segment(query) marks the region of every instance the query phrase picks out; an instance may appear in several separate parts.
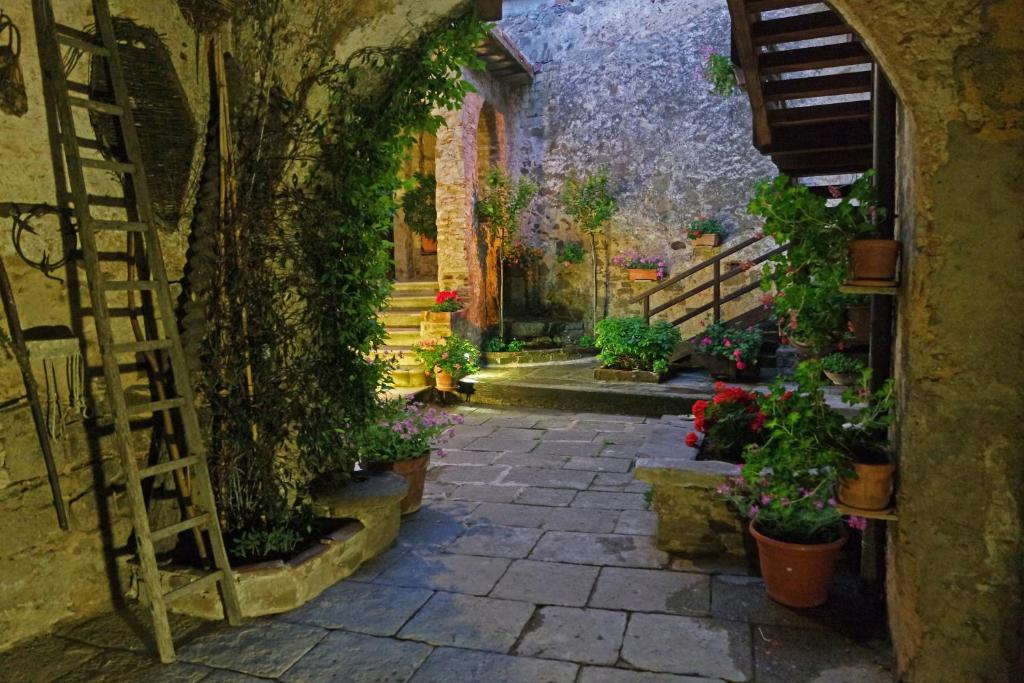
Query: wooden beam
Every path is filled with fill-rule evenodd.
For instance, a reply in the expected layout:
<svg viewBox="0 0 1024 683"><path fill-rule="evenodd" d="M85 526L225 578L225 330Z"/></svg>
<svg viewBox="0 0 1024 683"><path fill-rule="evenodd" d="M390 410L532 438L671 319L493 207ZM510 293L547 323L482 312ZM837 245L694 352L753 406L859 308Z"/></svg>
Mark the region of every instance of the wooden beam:
<svg viewBox="0 0 1024 683"><path fill-rule="evenodd" d="M872 79L870 70L856 72L770 81L764 85L765 98L769 100L783 100L804 99L851 94L870 93Z"/></svg>
<svg viewBox="0 0 1024 683"><path fill-rule="evenodd" d="M754 23L751 30L754 45L767 45L801 41L846 34L852 32L839 14L831 10L826 11L803 14L789 17L761 20Z"/></svg>
<svg viewBox="0 0 1024 683"><path fill-rule="evenodd" d="M477 15L481 20L488 21L500 21L503 17L502 0L476 0L476 11Z"/></svg>
<svg viewBox="0 0 1024 683"><path fill-rule="evenodd" d="M761 74L777 74L871 63L871 56L858 41L840 43L763 53L760 57Z"/></svg>
<svg viewBox="0 0 1024 683"><path fill-rule="evenodd" d="M753 141L756 148L761 149L771 144L771 130L768 124L766 107L759 74L758 56L755 50L751 30L751 16L748 11L744 0L727 0L732 23L733 48L738 59L741 73L751 105L753 117Z"/></svg>
<svg viewBox="0 0 1024 683"><path fill-rule="evenodd" d="M811 123L822 123L851 120L871 121L871 103L868 99L830 104L772 109L768 111L769 122L773 127L794 126L799 126Z"/></svg>
<svg viewBox="0 0 1024 683"><path fill-rule="evenodd" d="M788 126L773 130L773 142L767 151L773 156L805 152L838 152L859 149L871 149L872 143L871 127L869 121L844 121L827 123L814 123L801 126Z"/></svg>
<svg viewBox="0 0 1024 683"><path fill-rule="evenodd" d="M748 0L747 5L748 10L752 13L760 13L762 12L804 6L815 4L819 4L822 0Z"/></svg>

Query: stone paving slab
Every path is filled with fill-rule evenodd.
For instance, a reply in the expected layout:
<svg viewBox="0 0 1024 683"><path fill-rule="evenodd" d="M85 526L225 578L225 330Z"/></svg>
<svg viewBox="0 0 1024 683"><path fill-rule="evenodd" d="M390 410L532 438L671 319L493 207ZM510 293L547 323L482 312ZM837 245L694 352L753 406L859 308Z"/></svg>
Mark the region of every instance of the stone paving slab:
<svg viewBox="0 0 1024 683"><path fill-rule="evenodd" d="M165 668L153 654L143 654L124 650L106 649L61 676L58 680L62 683L94 683L100 681L144 681L159 680L176 683L185 682L191 683L204 679L210 670L186 664L175 664ZM0 672L0 676L8 676L9 672ZM2 679L16 681L18 678ZM20 679L22 680L44 680L44 679Z"/></svg>
<svg viewBox="0 0 1024 683"><path fill-rule="evenodd" d="M496 452L455 450L455 445L449 442L444 449L445 456L441 457L435 456L432 460L432 465L438 466L445 465L463 465L467 464L480 465L485 465L494 464L494 461L499 457L500 453Z"/></svg>
<svg viewBox="0 0 1024 683"><path fill-rule="evenodd" d="M581 607L586 604L599 572L598 567L526 560L517 560L512 564L491 593L491 597L521 600L542 605L556 605Z"/></svg>
<svg viewBox="0 0 1024 683"><path fill-rule="evenodd" d="M591 429L582 429L575 427L565 429L551 429L546 432L542 440L547 443L568 442L579 442L586 443L593 442L599 435L598 431Z"/></svg>
<svg viewBox="0 0 1024 683"><path fill-rule="evenodd" d="M612 472L599 474L592 483L591 490L596 490L603 487L624 487L636 481L633 474L623 470L623 472Z"/></svg>
<svg viewBox="0 0 1024 683"><path fill-rule="evenodd" d="M521 489L514 486L497 486L485 484L464 484L456 488L451 494L451 499L478 502L511 503Z"/></svg>
<svg viewBox="0 0 1024 683"><path fill-rule="evenodd" d="M539 609L528 624L516 649L518 654L593 664L614 664L618 659L627 617L624 612L567 607L552 606Z"/></svg>
<svg viewBox="0 0 1024 683"><path fill-rule="evenodd" d="M511 413L505 412L498 416L492 417L487 421L487 425L499 428L523 428L527 429L532 428L542 419L539 415L532 415L528 413Z"/></svg>
<svg viewBox="0 0 1024 683"><path fill-rule="evenodd" d="M505 453L495 459L495 464L518 467L545 468L559 469L566 465L571 459L567 456L561 456L545 454L540 455L521 453Z"/></svg>
<svg viewBox="0 0 1024 683"><path fill-rule="evenodd" d="M446 483L463 484L468 483L489 484L494 482L507 472L507 467L483 465L478 466L472 465L442 465L431 470L428 475L432 480Z"/></svg>
<svg viewBox="0 0 1024 683"><path fill-rule="evenodd" d="M583 470L602 473L614 472L615 473L622 473L627 472L631 469L632 461L625 459L578 456L574 456L565 463L564 468L572 470Z"/></svg>
<svg viewBox="0 0 1024 683"><path fill-rule="evenodd" d="M577 491L573 489L561 489L528 487L519 490L514 499L515 503L519 504L545 506L568 506L576 495Z"/></svg>
<svg viewBox="0 0 1024 683"><path fill-rule="evenodd" d="M538 454L550 454L569 457L580 456L585 456L592 457L598 455L603 447L601 443L595 443L591 441L549 441L545 440L540 442L532 452Z"/></svg>
<svg viewBox="0 0 1024 683"><path fill-rule="evenodd" d="M239 627L222 629L215 633L200 638L178 649L179 660L258 676L275 678L281 675L325 637L328 632L320 628L274 620L261 619L249 621Z"/></svg>
<svg viewBox="0 0 1024 683"><path fill-rule="evenodd" d="M567 470L553 470L542 468L511 468L503 478L502 483L511 485L545 487L550 488L570 488L582 491L586 490L593 480L595 474L591 472Z"/></svg>
<svg viewBox="0 0 1024 683"><path fill-rule="evenodd" d="M589 603L591 607L647 612L660 612L685 615L708 615L710 611L711 593L711 578L706 575L643 569L604 567Z"/></svg>
<svg viewBox="0 0 1024 683"><path fill-rule="evenodd" d="M456 591L473 595L484 595L490 592L509 566L509 560L500 558L410 552L402 557L373 581L387 585L426 588L447 591Z"/></svg>
<svg viewBox="0 0 1024 683"><path fill-rule="evenodd" d="M455 522L461 522L478 507L479 503L475 501L453 500L446 500L442 499L431 501L411 516L404 519L419 522L436 522L440 523Z"/></svg>
<svg viewBox="0 0 1024 683"><path fill-rule="evenodd" d="M69 639L101 648L125 649L148 655L156 651L156 645L152 633L152 619L148 610L140 605L136 605L130 608L104 614L84 622L58 627L55 633ZM195 618L171 612L168 617L172 632L178 641L185 642L205 631L211 630L212 623Z"/></svg>
<svg viewBox="0 0 1024 683"><path fill-rule="evenodd" d="M577 683L725 683L720 679L714 679L701 677L681 676L677 675L634 671L612 668L586 666L581 672Z"/></svg>
<svg viewBox="0 0 1024 683"><path fill-rule="evenodd" d="M433 594L432 590L360 583L344 581L329 588L317 599L293 611L277 617L281 620L308 624L329 629L341 629L379 636L395 635L402 626Z"/></svg>
<svg viewBox="0 0 1024 683"><path fill-rule="evenodd" d="M520 633L534 612L534 607L531 603L440 592L435 594L398 634L400 638L416 640L439 646L452 646L506 653L513 647Z"/></svg>
<svg viewBox="0 0 1024 683"><path fill-rule="evenodd" d="M549 511L547 518L543 525L544 530L569 531L597 533L610 533L614 531L619 515L619 511L605 510L590 510L570 507L566 508L554 508Z"/></svg>
<svg viewBox="0 0 1024 683"><path fill-rule="evenodd" d="M578 669L575 664L451 648L438 648L412 678L411 683L574 683Z"/></svg>
<svg viewBox="0 0 1024 683"><path fill-rule="evenodd" d="M429 655L432 650L431 646L420 643L345 632L333 632L328 635L284 674L279 680L289 683L405 683Z"/></svg>
<svg viewBox="0 0 1024 683"><path fill-rule="evenodd" d="M530 552L543 533L541 530L521 527L499 526L481 524L471 527L455 541L447 547L447 552L451 553L516 559L528 556Z"/></svg>
<svg viewBox="0 0 1024 683"><path fill-rule="evenodd" d="M620 513L614 533L635 535L654 536L656 532L657 522L657 513L645 510L625 510Z"/></svg>
<svg viewBox="0 0 1024 683"><path fill-rule="evenodd" d="M634 613L630 618L622 648L622 659L633 667L650 671L722 678L728 681L743 682L752 680L751 639L748 625L718 620L655 614Z"/></svg>
<svg viewBox="0 0 1024 683"><path fill-rule="evenodd" d="M475 510L466 520L472 524L482 524L536 528L540 528L544 524L553 508L513 504L497 503L484 503Z"/></svg>
<svg viewBox="0 0 1024 683"><path fill-rule="evenodd" d="M575 497L572 503L572 507L599 509L624 510L647 510L647 503L643 494L619 492L583 491Z"/></svg>
<svg viewBox="0 0 1024 683"><path fill-rule="evenodd" d="M90 645L51 635L45 635L24 642L17 647L0 653L0 672L30 672L33 678L40 681L48 681L57 680L85 664L90 659L101 653L100 648Z"/></svg>
<svg viewBox="0 0 1024 683"><path fill-rule="evenodd" d="M413 519L402 523L397 540L398 545L402 547L445 547L464 533L467 527L460 522L435 522L427 520Z"/></svg>
<svg viewBox="0 0 1024 683"><path fill-rule="evenodd" d="M548 531L540 540L530 555L530 559L546 561L605 566L652 568L665 567L669 562L667 554L657 549L651 539L645 537L622 535Z"/></svg>
<svg viewBox="0 0 1024 683"><path fill-rule="evenodd" d="M754 642L757 683L879 683L892 683L891 661L887 656L828 631L772 626L759 626L754 629Z"/></svg>

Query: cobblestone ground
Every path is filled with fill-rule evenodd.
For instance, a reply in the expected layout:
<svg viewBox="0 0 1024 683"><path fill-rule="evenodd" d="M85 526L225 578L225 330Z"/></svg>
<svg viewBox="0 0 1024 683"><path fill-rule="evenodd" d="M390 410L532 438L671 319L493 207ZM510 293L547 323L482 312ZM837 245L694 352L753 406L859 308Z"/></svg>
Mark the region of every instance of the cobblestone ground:
<svg viewBox="0 0 1024 683"><path fill-rule="evenodd" d="M657 453L679 447L689 425L678 419L464 407L465 423L430 470L425 507L405 520L396 546L304 607L279 617L254 620L235 630L181 619L176 633L193 631L174 666L157 666L145 650L146 619L137 613L102 616L0 655L0 680L233 682L268 680L291 682L398 683L690 683L714 681L755 681L759 683L870 683L891 681L887 651L877 636L864 638L865 625L856 608L836 598L822 610L795 612L769 602L758 580L735 568L700 566L669 557L654 546L655 514L646 510L643 485L630 472L637 453Z"/></svg>

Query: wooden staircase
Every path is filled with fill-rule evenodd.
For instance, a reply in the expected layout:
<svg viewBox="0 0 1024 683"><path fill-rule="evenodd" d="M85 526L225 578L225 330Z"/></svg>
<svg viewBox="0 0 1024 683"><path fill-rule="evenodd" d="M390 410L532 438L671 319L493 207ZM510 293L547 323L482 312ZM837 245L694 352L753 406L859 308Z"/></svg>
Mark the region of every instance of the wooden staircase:
<svg viewBox="0 0 1024 683"><path fill-rule="evenodd" d="M873 134L872 117L876 70L871 55L841 16L825 4L811 0L727 0L733 24L731 57L752 105L754 146L771 158L780 171L824 194L831 183L811 180L815 178L860 174L872 167Z"/></svg>
<svg viewBox="0 0 1024 683"><path fill-rule="evenodd" d="M382 350L382 354L394 358L398 365L391 375L396 387L421 387L426 386L425 368L418 360L412 350L413 345L421 339L421 324L423 313L433 305L438 290L436 281L417 281L395 282L393 293L386 308L379 314L386 327L388 335L388 343Z"/></svg>

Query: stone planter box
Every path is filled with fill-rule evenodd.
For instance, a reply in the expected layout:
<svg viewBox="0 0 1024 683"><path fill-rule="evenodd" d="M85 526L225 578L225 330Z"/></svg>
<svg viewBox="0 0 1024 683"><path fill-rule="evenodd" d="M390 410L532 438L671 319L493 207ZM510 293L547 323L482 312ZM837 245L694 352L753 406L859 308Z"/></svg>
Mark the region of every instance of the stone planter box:
<svg viewBox="0 0 1024 683"><path fill-rule="evenodd" d="M368 477L342 488L324 487L314 493L314 509L317 516L348 521L314 545L286 561L277 560L233 567L243 617L254 617L290 611L315 598L327 588L355 572L359 566L388 548L397 537L401 520L399 505L407 490L407 483L399 475L385 473ZM170 607L173 611L208 619L223 619L222 605L215 588L176 600ZM203 573L193 568L171 569L162 571L165 591L184 585Z"/></svg>
<svg viewBox="0 0 1024 683"><path fill-rule="evenodd" d="M594 372L594 377L598 380L628 382L661 383L667 376L667 374L660 374L648 371L634 370L624 370L609 368L597 368Z"/></svg>
<svg viewBox="0 0 1024 683"><path fill-rule="evenodd" d="M486 352L482 354L483 364L490 366L509 366L578 360L596 355L597 349L578 347L565 347L553 349L531 349L515 352Z"/></svg>
<svg viewBox="0 0 1024 683"><path fill-rule="evenodd" d="M755 362L748 364L744 370L737 370L735 363L721 357L702 353L695 353L693 357L695 365L705 368L712 378L730 381L755 381L759 379L761 374L761 368L759 363Z"/></svg>
<svg viewBox="0 0 1024 683"><path fill-rule="evenodd" d="M656 541L659 549L692 559L714 559L731 564L749 564L754 557L753 541L745 531L742 520L716 493L716 489L736 473L736 465L718 461L699 461L695 459L697 451L680 445L680 456L665 456L642 458L637 461L635 475L637 479L652 484L653 492L652 508L658 515Z"/></svg>

